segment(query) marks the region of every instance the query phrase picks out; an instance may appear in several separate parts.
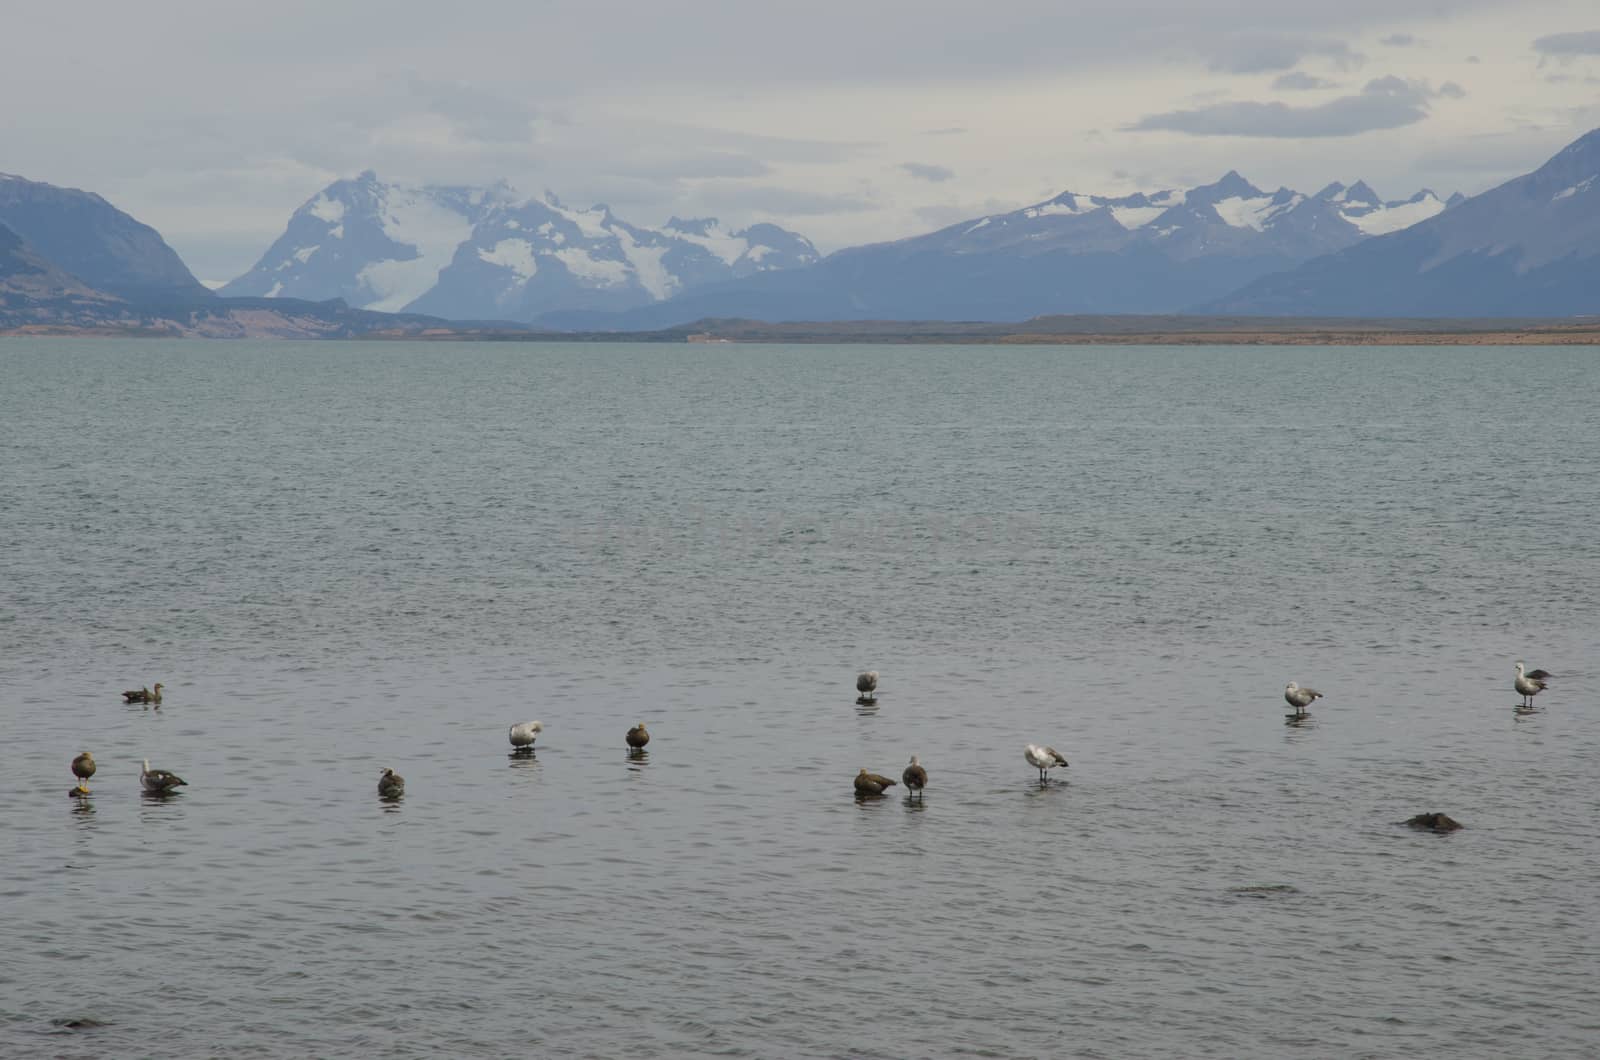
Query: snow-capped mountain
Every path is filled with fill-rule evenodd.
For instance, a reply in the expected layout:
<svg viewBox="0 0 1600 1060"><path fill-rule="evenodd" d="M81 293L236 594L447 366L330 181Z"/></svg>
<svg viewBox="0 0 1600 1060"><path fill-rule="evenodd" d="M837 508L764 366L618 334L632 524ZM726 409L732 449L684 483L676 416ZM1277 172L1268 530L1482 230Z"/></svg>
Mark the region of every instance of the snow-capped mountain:
<svg viewBox="0 0 1600 1060"><path fill-rule="evenodd" d="M1428 316L1561 316L1600 313L1600 128L1571 143L1539 169L1453 206L1449 211L1258 280L1229 295L1198 307L1200 311L1284 315Z"/></svg>
<svg viewBox="0 0 1600 1060"><path fill-rule="evenodd" d="M662 303L609 317L591 313L548 314L539 322L554 327L656 328L712 317L744 317L766 320L895 319L1017 320L1052 313L1166 313L1224 294L1256 278L1443 212L1447 205L1427 189L1405 200L1383 201L1365 183L1331 184L1311 196L1284 187L1267 193L1231 171L1210 185L1120 196L1068 192L1018 210L970 219L925 235L837 251L813 269L748 279L701 292L688 291Z"/></svg>
<svg viewBox="0 0 1600 1060"><path fill-rule="evenodd" d="M816 263L818 256L808 240L770 224L730 231L714 219L673 220L659 230L630 225L603 206L572 209L549 193L541 199L521 199L504 183L487 188L417 186L383 183L369 170L355 179L336 181L295 211L285 232L250 271L222 288L221 294L324 299L339 297L356 307L389 311L407 310L459 319L529 320L552 310L622 310L650 304L703 285Z"/></svg>

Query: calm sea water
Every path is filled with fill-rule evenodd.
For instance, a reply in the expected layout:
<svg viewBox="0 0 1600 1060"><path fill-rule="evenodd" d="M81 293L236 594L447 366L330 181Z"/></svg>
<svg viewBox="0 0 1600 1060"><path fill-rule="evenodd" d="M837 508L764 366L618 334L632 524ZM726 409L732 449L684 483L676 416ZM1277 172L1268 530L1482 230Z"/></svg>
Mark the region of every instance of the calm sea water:
<svg viewBox="0 0 1600 1060"><path fill-rule="evenodd" d="M0 1054L22 1056L777 1056L1592 1057L1599 1054L1600 752L1600 365L1587 349L1030 348L166 343L0 340L0 910ZM897 775L912 752L930 769L925 804L851 798L857 768ZM1516 659L1561 675L1531 716L1513 714ZM142 800L136 774L142 757L190 781L175 799ZM1286 726L1280 690L1292 678L1326 692L1307 725ZM1042 790L1020 749L1051 742L1073 763ZM534 759L509 759L505 727L535 717L547 726ZM101 763L88 800L69 799L68 759L88 748ZM1395 823L1437 809L1468 826L1446 837ZM854 705L854 672L883 672L877 709ZM163 681L162 709L123 706L118 691ZM646 759L627 758L622 733L640 719L655 733ZM382 766L407 777L401 804L376 799Z"/></svg>

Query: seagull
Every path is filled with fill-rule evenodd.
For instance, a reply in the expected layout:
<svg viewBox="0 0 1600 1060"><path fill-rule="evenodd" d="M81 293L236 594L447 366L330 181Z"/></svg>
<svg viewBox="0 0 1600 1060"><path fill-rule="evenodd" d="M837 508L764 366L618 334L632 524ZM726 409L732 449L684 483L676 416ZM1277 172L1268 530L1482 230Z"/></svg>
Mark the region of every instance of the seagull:
<svg viewBox="0 0 1600 1060"><path fill-rule="evenodd" d="M378 785L378 792L381 798L388 800L396 800L403 796L405 787L405 780L391 769L386 767L382 772Z"/></svg>
<svg viewBox="0 0 1600 1060"><path fill-rule="evenodd" d="M516 753L532 753L534 749L533 745L543 729L542 723L538 721L532 721L511 725L509 732L509 740L512 746L516 749Z"/></svg>
<svg viewBox="0 0 1600 1060"><path fill-rule="evenodd" d="M893 779L879 775L870 773L863 767L854 780L854 789L858 797L879 796L896 783Z"/></svg>
<svg viewBox="0 0 1600 1060"><path fill-rule="evenodd" d="M90 794L87 783L96 771L96 764L90 752L84 751L74 758L71 763L71 770L80 782L75 790L79 794Z"/></svg>
<svg viewBox="0 0 1600 1060"><path fill-rule="evenodd" d="M1543 669L1538 669L1525 673L1525 663L1519 660L1515 665L1516 675L1513 683L1515 691L1524 697L1523 707L1531 710L1533 696L1546 689L1553 676Z"/></svg>
<svg viewBox="0 0 1600 1060"><path fill-rule="evenodd" d="M879 675L877 671L866 671L859 674L856 680L856 687L860 694L858 702L874 702L876 689Z"/></svg>
<svg viewBox="0 0 1600 1060"><path fill-rule="evenodd" d="M178 786L186 786L187 782L173 773L162 769L152 770L149 765L148 759L144 759L141 774L141 784L145 792L156 795L164 795L172 793Z"/></svg>
<svg viewBox="0 0 1600 1060"><path fill-rule="evenodd" d="M1284 696L1286 701L1295 708L1296 716L1304 716L1307 712L1306 708L1315 700L1322 697L1322 693L1310 688L1303 688L1291 680L1286 686Z"/></svg>
<svg viewBox="0 0 1600 1060"><path fill-rule="evenodd" d="M902 780L909 793L916 793L919 799L927 782L927 773L925 769L920 763L917 756L913 755L910 759L910 763L902 773Z"/></svg>
<svg viewBox="0 0 1600 1060"><path fill-rule="evenodd" d="M638 722L636 726L628 730L625 739L630 749L637 750L643 749L650 740L650 736L643 722Z"/></svg>
<svg viewBox="0 0 1600 1060"><path fill-rule="evenodd" d="M1061 754L1052 748L1029 744L1025 746L1024 755L1025 759L1039 770L1039 777L1041 785L1048 783L1048 776L1047 771L1058 765L1067 766L1068 762Z"/></svg>

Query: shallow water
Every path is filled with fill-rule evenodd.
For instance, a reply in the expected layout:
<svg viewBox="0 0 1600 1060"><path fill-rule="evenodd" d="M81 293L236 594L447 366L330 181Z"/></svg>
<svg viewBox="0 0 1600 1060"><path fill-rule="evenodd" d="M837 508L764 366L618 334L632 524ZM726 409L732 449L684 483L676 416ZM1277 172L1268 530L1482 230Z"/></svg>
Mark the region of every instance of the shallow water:
<svg viewBox="0 0 1600 1060"><path fill-rule="evenodd" d="M0 821L0 1055L712 1055L1592 1057L1600 1046L1590 987L1600 973L1594 652L1600 639L1600 373L1585 349L1220 349L130 343L10 340L0 343L0 708L7 734ZM859 766L895 776L912 752L930 769L925 804L850 797ZM1512 661L1559 673L1533 715L1513 714ZM1291 678L1327 692L1305 725L1286 726L1280 689ZM142 757L191 782L165 802L137 794ZM1073 763L1042 790L1020 747L1051 742ZM510 759L505 726L536 716L547 726L534 759ZM68 760L89 747L101 764L88 800L69 799ZM1441 809L1468 827L1437 837L1395 823ZM164 681L161 710L121 705L118 689ZM883 671L877 708L854 705L855 670ZM408 779L403 802L379 803L376 777L387 764ZM655 734L646 759L628 758L621 734L639 719Z"/></svg>

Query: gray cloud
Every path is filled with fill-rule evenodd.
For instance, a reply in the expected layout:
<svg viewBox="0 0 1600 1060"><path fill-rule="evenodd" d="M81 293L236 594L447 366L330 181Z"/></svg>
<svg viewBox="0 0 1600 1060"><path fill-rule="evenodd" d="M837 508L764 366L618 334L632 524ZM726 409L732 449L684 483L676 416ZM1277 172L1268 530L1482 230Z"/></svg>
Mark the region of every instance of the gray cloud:
<svg viewBox="0 0 1600 1060"><path fill-rule="evenodd" d="M1435 91L1422 81L1408 81L1391 75L1369 81L1358 95L1345 96L1320 105L1293 106L1279 102L1232 102L1147 116L1126 129L1134 131L1165 130L1200 136L1231 136L1287 138L1342 137L1370 131L1400 127L1421 121L1429 114L1428 100L1443 95L1457 98L1465 92L1452 82Z"/></svg>
<svg viewBox="0 0 1600 1060"><path fill-rule="evenodd" d="M729 210L758 212L780 215L804 216L861 212L877 209L881 205L867 195L825 192L784 187L740 185L717 188L714 194L708 196Z"/></svg>
<svg viewBox="0 0 1600 1060"><path fill-rule="evenodd" d="M940 128L924 130L922 135L935 136L950 136L963 134L969 131L963 127L945 127Z"/></svg>
<svg viewBox="0 0 1600 1060"><path fill-rule="evenodd" d="M444 82L411 77L408 84L410 95L428 111L445 119L467 139L485 142L527 143L531 138L531 126L539 115L531 105L488 92L464 82Z"/></svg>
<svg viewBox="0 0 1600 1060"><path fill-rule="evenodd" d="M1392 47L1408 47L1422 44L1421 39L1409 33L1394 33L1380 39L1380 43Z"/></svg>
<svg viewBox="0 0 1600 1060"><path fill-rule="evenodd" d="M1313 90L1337 87L1339 83L1300 71L1294 71L1280 75L1273 81L1272 86L1275 90Z"/></svg>
<svg viewBox="0 0 1600 1060"><path fill-rule="evenodd" d="M1553 34L1538 38L1533 43L1533 49L1544 56L1565 59L1588 55L1600 55L1600 30L1590 30Z"/></svg>
<svg viewBox="0 0 1600 1060"><path fill-rule="evenodd" d="M954 171L943 166L914 162L904 162L897 167L917 179L936 183L950 180L955 176Z"/></svg>
<svg viewBox="0 0 1600 1060"><path fill-rule="evenodd" d="M1268 34L1242 34L1215 42L1205 51L1210 69L1215 72L1239 74L1253 74L1292 69L1310 56L1325 60L1340 70L1353 69L1363 64L1366 58L1341 41L1334 39Z"/></svg>

